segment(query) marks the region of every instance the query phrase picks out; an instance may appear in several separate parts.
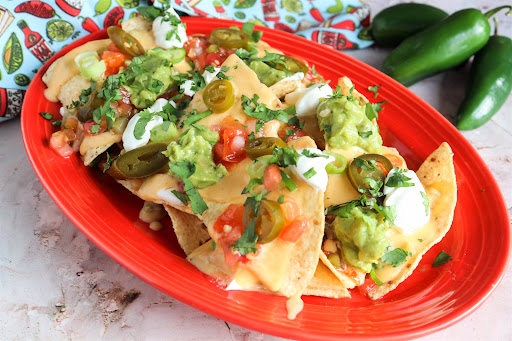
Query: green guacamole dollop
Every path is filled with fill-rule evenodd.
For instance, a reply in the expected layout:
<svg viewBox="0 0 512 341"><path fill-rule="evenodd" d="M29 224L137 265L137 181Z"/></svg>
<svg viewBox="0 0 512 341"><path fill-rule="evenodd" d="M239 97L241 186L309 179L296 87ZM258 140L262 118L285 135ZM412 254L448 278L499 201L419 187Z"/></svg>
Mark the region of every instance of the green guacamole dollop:
<svg viewBox="0 0 512 341"><path fill-rule="evenodd" d="M384 216L372 211L364 211L359 207L355 207L350 212L347 218L336 217L333 223L336 236L342 245L343 254L345 261L351 265L360 269L367 273L371 272L373 264L377 264L379 259L384 255L389 245L389 242L386 236L386 231L392 226L388 221L384 221Z"/></svg>
<svg viewBox="0 0 512 341"><path fill-rule="evenodd" d="M317 115L320 128L324 131L325 140L328 145L335 148L346 149L352 146L356 146L367 150L368 152L379 153L382 148L382 139L380 135L378 126L373 124L367 117L365 113L365 107L361 106L355 98L342 96L325 100L317 107Z"/></svg>
<svg viewBox="0 0 512 341"><path fill-rule="evenodd" d="M207 128L201 129L192 127L180 136L177 140L170 143L167 148L164 154L169 157L170 163L175 164L179 162L189 161L195 164L195 172L187 179L197 188L204 188L212 185L218 182L228 173L223 164L215 165L213 158L212 150L213 146L219 139L218 133Z"/></svg>
<svg viewBox="0 0 512 341"><path fill-rule="evenodd" d="M147 51L145 55L134 57L130 64L126 69L122 71L126 76L127 81L125 87L131 94L130 100L133 105L140 109L146 108L150 106L155 102L157 98L169 89L173 85L171 64L174 57L174 51L157 48Z"/></svg>
<svg viewBox="0 0 512 341"><path fill-rule="evenodd" d="M254 61L254 60L249 63L249 67L255 72L258 78L261 82L269 87L281 80L287 77L287 75L284 71L273 68L261 61Z"/></svg>

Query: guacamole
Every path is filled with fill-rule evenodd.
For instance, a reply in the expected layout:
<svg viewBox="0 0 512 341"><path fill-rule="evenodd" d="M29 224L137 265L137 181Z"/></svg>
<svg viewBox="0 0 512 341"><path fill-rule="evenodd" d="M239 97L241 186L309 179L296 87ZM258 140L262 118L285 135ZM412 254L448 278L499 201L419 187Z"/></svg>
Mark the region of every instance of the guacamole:
<svg viewBox="0 0 512 341"><path fill-rule="evenodd" d="M213 155L212 150L213 146L219 139L218 133L201 126L202 128L192 127L182 134L177 140L170 143L167 148L165 155L169 157L170 163L175 164L178 162L182 162L187 160L195 164L195 172L187 179L197 188L202 188L210 186L218 182L227 174L227 170L222 164L216 165L213 160Z"/></svg>
<svg viewBox="0 0 512 341"><path fill-rule="evenodd" d="M125 87L131 94L130 100L133 105L140 109L146 108L152 105L158 97L168 90L171 85L173 85L173 81L171 77L172 71L170 65L175 53L171 50L164 50L157 48L147 51L145 55L134 57L130 64L122 73L126 75L126 83Z"/></svg>
<svg viewBox="0 0 512 341"><path fill-rule="evenodd" d="M287 77L287 75L285 71L278 70L273 68L261 61L254 61L254 60L249 63L249 67L255 72L258 78L261 82L269 87L281 80Z"/></svg>
<svg viewBox="0 0 512 341"><path fill-rule="evenodd" d="M357 146L373 153L379 153L382 146L382 139L379 133L379 128L368 119L365 113L365 107L360 105L357 100L351 97L341 96L322 101L317 109L317 115L320 128L324 131L326 141L331 147L343 149L353 146Z"/></svg>
<svg viewBox="0 0 512 341"><path fill-rule="evenodd" d="M360 207L356 207L351 210L348 218L336 217L333 223L336 236L343 246L343 255L346 262L355 267L359 268L368 274L372 269L373 264L377 264L379 259L384 255L389 245L389 242L386 236L386 231L392 226L389 222L384 220L384 216L372 211L365 211Z"/></svg>

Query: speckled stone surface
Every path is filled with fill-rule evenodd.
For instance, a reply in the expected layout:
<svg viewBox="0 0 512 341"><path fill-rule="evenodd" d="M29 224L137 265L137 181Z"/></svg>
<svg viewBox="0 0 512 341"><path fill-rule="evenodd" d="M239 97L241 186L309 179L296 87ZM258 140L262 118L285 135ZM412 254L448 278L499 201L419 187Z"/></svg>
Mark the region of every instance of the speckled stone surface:
<svg viewBox="0 0 512 341"><path fill-rule="evenodd" d="M166 340L278 340L278 338L248 330L207 315L167 296L142 281L117 264L94 245L67 219L50 198L36 177L27 159L21 138L19 119L0 124L0 269L0 340L9 340ZM505 277L495 291L479 309L462 321L444 330L421 339L425 340L512 340L512 271L509 264ZM495 176L504 195L510 215L512 210L512 96L510 96L504 107L489 123L479 129L463 133L484 159ZM462 97L467 77L467 68L446 73L423 81L409 88L448 118L452 118ZM378 48L370 48L365 50L348 52L353 56L375 67L379 67L389 50ZM451 12L467 6L467 0L437 1L428 2ZM512 37L512 19L500 15L500 33ZM503 1L489 0L471 2L483 10L504 4ZM398 1L369 1L373 13Z"/></svg>

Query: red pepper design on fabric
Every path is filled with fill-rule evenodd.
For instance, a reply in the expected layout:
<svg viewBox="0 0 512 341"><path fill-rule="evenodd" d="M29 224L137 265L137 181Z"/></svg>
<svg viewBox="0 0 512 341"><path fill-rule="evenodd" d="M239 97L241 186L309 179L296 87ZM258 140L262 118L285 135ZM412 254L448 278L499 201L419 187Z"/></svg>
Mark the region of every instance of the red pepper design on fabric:
<svg viewBox="0 0 512 341"><path fill-rule="evenodd" d="M120 22L124 17L124 11L122 7L119 6L117 7L112 8L105 18L104 23L104 28L117 25L121 23Z"/></svg>
<svg viewBox="0 0 512 341"><path fill-rule="evenodd" d="M83 0L56 0L56 4L65 12L70 15L75 17L79 15L83 6Z"/></svg>
<svg viewBox="0 0 512 341"><path fill-rule="evenodd" d="M79 16L79 18L83 20L82 25L83 28L89 32L92 33L100 30L99 26L90 18L87 18Z"/></svg>
<svg viewBox="0 0 512 341"><path fill-rule="evenodd" d="M17 6L14 11L17 13L28 13L40 18L52 18L55 16L59 17L53 7L47 4L40 1L26 1Z"/></svg>
<svg viewBox="0 0 512 341"><path fill-rule="evenodd" d="M291 33L295 33L295 30L294 30L290 27L287 25L283 23L275 23L274 26L274 28L280 30Z"/></svg>
<svg viewBox="0 0 512 341"><path fill-rule="evenodd" d="M310 3L312 7L310 10L310 13L313 18L318 21L321 22L325 21L320 11L311 3Z"/></svg>

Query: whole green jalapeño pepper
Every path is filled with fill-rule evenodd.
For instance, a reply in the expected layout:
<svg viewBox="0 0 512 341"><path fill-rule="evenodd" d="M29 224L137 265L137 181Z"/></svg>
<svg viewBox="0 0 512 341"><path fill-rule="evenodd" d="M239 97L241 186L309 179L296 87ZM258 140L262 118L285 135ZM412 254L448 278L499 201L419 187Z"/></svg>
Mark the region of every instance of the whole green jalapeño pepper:
<svg viewBox="0 0 512 341"><path fill-rule="evenodd" d="M456 127L461 130L468 130L478 128L490 119L500 108L504 104L512 89L512 41L509 37L494 35L489 40L485 46L476 54L471 67L470 74L470 78L466 90L465 97L458 110Z"/></svg>
<svg viewBox="0 0 512 341"><path fill-rule="evenodd" d="M458 66L483 47L489 39L490 33L490 26L488 22L488 18L503 8L510 8L510 6L503 6L491 10L484 14L476 9L466 9L456 12L440 22L404 40L383 62L382 71L406 86L412 85L418 81L441 72Z"/></svg>
<svg viewBox="0 0 512 341"><path fill-rule="evenodd" d="M405 39L424 29L433 25L446 18L448 14L442 10L429 5L416 3L404 3L392 6L385 9L378 13L374 18L371 25L371 33L376 43L382 46L388 46L392 47L396 46Z"/></svg>

